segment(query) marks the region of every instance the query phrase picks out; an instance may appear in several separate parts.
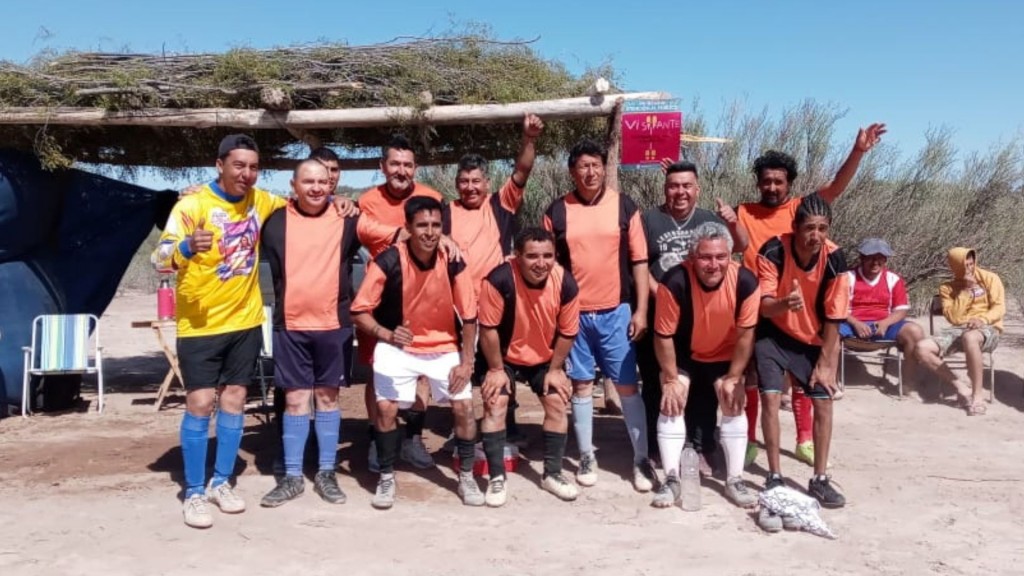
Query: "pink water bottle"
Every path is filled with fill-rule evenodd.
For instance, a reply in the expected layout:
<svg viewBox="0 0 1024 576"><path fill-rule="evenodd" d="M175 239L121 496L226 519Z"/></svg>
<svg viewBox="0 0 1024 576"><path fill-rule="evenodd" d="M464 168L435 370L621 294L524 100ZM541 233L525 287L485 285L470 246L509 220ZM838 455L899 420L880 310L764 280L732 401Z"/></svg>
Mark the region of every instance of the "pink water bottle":
<svg viewBox="0 0 1024 576"><path fill-rule="evenodd" d="M170 283L169 275L163 274L161 278L159 287L157 291L157 314L159 320L173 320L175 317L175 292Z"/></svg>

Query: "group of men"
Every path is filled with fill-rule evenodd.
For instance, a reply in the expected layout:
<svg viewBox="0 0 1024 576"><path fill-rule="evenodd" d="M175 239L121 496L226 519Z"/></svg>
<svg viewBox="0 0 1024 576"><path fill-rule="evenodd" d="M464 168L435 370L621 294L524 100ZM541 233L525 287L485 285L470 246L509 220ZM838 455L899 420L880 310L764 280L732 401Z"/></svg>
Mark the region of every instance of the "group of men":
<svg viewBox="0 0 1024 576"><path fill-rule="evenodd" d="M180 431L186 484L183 512L188 526L212 526L208 502L231 514L246 508L229 484L241 434L243 401L259 349L262 308L255 275L260 246L271 267L275 296L273 340L277 383L287 398L281 425L285 472L261 504L276 507L303 493L302 456L308 436L311 399L319 457L313 488L328 503L346 501L335 474L339 423L338 388L347 385L353 330L361 358L374 368L366 396L372 440L370 466L380 474L371 505L391 509L398 493L393 465L399 456L421 468L434 464L421 439L426 401L451 404L458 461L457 492L464 505L502 506L508 499L503 454L517 380L528 384L544 406L542 488L565 501L599 480L593 429L595 367L608 377L618 392L633 457L632 485L639 492L654 491L653 506L668 507L680 500L680 455L688 442L700 452L708 473L718 428L725 455L727 497L742 508L755 507L758 499L741 478L745 462L756 456L755 435L759 400L769 468L766 489L782 484L779 451L779 401L788 384L798 427L798 449L815 469L807 491L828 508L846 503L826 475L841 330L871 336L847 313L861 277L847 272L841 252L829 239L831 203L849 184L861 159L886 131L879 123L860 130L849 156L832 183L808 197L790 197L797 164L787 155L769 151L753 165L761 200L733 208L718 200L715 213L697 208L700 191L696 166L686 162L665 164L665 203L642 212L630 198L605 184L606 151L591 140L580 141L568 154L574 189L550 204L540 226L514 230L544 122L527 113L514 173L497 193L491 193L486 161L474 154L463 157L455 173L458 199L446 205L438 192L415 181L415 155L401 137L384 147L381 165L386 181L353 202L333 195L339 175L337 155L323 148L295 168L288 201L255 187L259 158L255 141L240 134L223 139L217 160L218 178L176 205L154 256L158 264L178 269L178 350L188 401ZM922 364L937 368L953 341L991 346L1001 326L971 318L962 334L949 334L950 344L913 339ZM998 292L987 274L975 270L973 253L958 256L971 280L949 289L950 308L973 314L978 295ZM570 409L579 458L574 484L562 471ZM350 261L360 245L373 256L358 294L351 288ZM207 435L217 391L217 450L212 480L205 480ZM478 435L488 464L489 480L483 492L472 474ZM473 382L479 384L484 410L479 435L471 398ZM649 454L649 434L656 442L665 480L661 483ZM781 529L781 519L762 512L759 523L767 530ZM884 334L897 323L887 316L870 329ZM964 289L976 295L969 303L959 296ZM396 426L402 409L407 431Z"/></svg>

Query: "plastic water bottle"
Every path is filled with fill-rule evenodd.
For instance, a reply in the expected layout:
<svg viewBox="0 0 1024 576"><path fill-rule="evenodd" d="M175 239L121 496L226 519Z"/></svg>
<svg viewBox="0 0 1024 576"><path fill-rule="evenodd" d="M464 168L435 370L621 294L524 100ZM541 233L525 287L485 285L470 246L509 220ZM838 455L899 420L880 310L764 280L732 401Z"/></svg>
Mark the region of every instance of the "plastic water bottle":
<svg viewBox="0 0 1024 576"><path fill-rule="evenodd" d="M173 288L171 287L169 275L162 273L159 287L157 291L157 315L159 320L171 320L175 318L175 293Z"/></svg>
<svg viewBox="0 0 1024 576"><path fill-rule="evenodd" d="M681 508L686 511L697 511L701 509L700 494L699 458L697 453L691 445L687 444L682 453L681 470Z"/></svg>

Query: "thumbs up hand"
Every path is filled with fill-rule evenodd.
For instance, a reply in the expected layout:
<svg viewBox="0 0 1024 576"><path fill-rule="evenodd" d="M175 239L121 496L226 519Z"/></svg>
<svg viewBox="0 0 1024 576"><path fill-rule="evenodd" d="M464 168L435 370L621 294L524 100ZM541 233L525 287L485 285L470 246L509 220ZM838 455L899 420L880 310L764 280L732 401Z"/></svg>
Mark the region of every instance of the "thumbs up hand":
<svg viewBox="0 0 1024 576"><path fill-rule="evenodd" d="M214 233L205 229L205 217L201 217L198 222L195 230L192 235L187 237L189 249L194 253L206 252L212 248Z"/></svg>
<svg viewBox="0 0 1024 576"><path fill-rule="evenodd" d="M413 341L413 334L410 328L410 322L407 318L400 327L399 325L392 333L391 343L399 347L411 345Z"/></svg>
<svg viewBox="0 0 1024 576"><path fill-rule="evenodd" d="M786 302L788 309L792 311L798 311L802 309L804 305L801 288L798 280L794 279L793 278L790 291L782 300Z"/></svg>
<svg viewBox="0 0 1024 576"><path fill-rule="evenodd" d="M737 216L733 208L726 203L720 198L716 198L716 213L726 224L733 225L737 222Z"/></svg>

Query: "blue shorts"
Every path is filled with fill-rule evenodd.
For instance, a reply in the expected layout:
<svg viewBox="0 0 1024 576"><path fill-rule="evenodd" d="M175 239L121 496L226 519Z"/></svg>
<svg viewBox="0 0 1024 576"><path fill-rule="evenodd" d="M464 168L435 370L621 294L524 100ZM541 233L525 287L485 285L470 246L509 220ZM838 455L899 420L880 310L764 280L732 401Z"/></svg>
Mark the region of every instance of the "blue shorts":
<svg viewBox="0 0 1024 576"><path fill-rule="evenodd" d="M629 305L624 303L612 310L601 312L580 312L579 331L568 357L569 368L566 374L573 380L585 381L595 379L595 365L617 385L636 385L638 381L635 347L628 337L628 332L632 313Z"/></svg>
<svg viewBox="0 0 1024 576"><path fill-rule="evenodd" d="M901 320L888 327L884 335L874 335L868 340L896 340L899 332L908 320ZM843 338L857 338L856 332L848 322L842 322L839 326L839 335ZM875 322L866 322L866 324L874 330L877 323Z"/></svg>
<svg viewBox="0 0 1024 576"><path fill-rule="evenodd" d="M334 387L347 386L346 365L351 363L351 358L345 355L346 343L352 340L352 328L318 331L292 331L275 328L273 334L273 344L276 386L287 389L310 389L316 386L325 387Z"/></svg>

